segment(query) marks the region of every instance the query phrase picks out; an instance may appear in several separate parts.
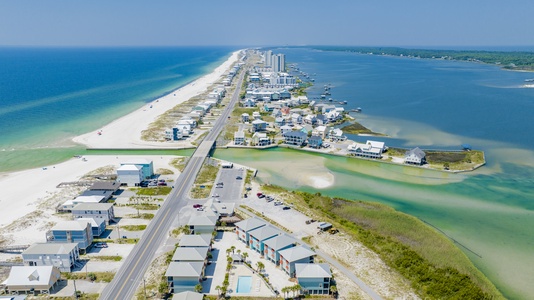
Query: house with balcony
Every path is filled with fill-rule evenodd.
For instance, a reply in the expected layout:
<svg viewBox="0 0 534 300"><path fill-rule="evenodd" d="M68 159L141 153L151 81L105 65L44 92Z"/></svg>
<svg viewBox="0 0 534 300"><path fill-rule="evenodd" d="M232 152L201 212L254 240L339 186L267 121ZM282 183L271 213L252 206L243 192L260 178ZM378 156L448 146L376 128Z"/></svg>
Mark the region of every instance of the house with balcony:
<svg viewBox="0 0 534 300"><path fill-rule="evenodd" d="M169 288L171 293L177 293L187 291L195 291L195 286L200 283L202 283L202 279L204 275L204 271L205 267L204 262L178 262L172 261L169 265L165 274L168 282Z"/></svg>
<svg viewBox="0 0 534 300"><path fill-rule="evenodd" d="M252 137L252 143L256 146L264 146L269 145L271 144L271 140L268 136L267 138L267 134L263 132L255 132Z"/></svg>
<svg viewBox="0 0 534 300"><path fill-rule="evenodd" d="M141 171L142 173L143 179L148 178L149 178L153 175L154 175L153 161L152 160L144 159L131 159L129 160L121 163L121 166L128 165L135 165L141 167Z"/></svg>
<svg viewBox="0 0 534 300"><path fill-rule="evenodd" d="M114 214L114 203L80 203L73 207L71 211L74 219L85 218L101 219L105 221L108 226L112 220L113 222L115 217Z"/></svg>
<svg viewBox="0 0 534 300"><path fill-rule="evenodd" d="M365 144L358 143L356 142L352 144L347 147L348 153L358 156L368 158L381 158L382 154L385 149L385 144L382 142L372 141L368 140Z"/></svg>
<svg viewBox="0 0 534 300"><path fill-rule="evenodd" d="M253 218L246 219L242 221L235 223L237 238L242 241L248 245L250 239L249 232L253 230L267 225L265 222L257 218L251 217Z"/></svg>
<svg viewBox="0 0 534 300"><path fill-rule="evenodd" d="M76 220L90 223L92 231L93 237L98 237L102 235L105 232L106 228L106 223L104 219L98 218L78 218Z"/></svg>
<svg viewBox="0 0 534 300"><path fill-rule="evenodd" d="M252 132L265 131L266 131L267 127L267 122L266 122L262 120L255 120L253 121L252 122Z"/></svg>
<svg viewBox="0 0 534 300"><path fill-rule="evenodd" d="M308 247L303 245L298 246L279 251L280 259L279 261L281 269L285 271L290 277L295 277L295 264L303 263L305 264L314 263L314 256L317 254Z"/></svg>
<svg viewBox="0 0 534 300"><path fill-rule="evenodd" d="M203 214L204 215L196 216L192 216L189 220L187 225L188 225L191 232L191 234L210 234L210 235L214 232L217 219L217 217L209 216L207 216Z"/></svg>
<svg viewBox="0 0 534 300"><path fill-rule="evenodd" d="M250 121L250 115L248 113L244 113L241 115L241 119L242 123L245 123Z"/></svg>
<svg viewBox="0 0 534 300"><path fill-rule="evenodd" d="M62 272L71 272L79 258L79 251L77 243L35 243L22 252L22 258L25 266L53 266L57 268Z"/></svg>
<svg viewBox="0 0 534 300"><path fill-rule="evenodd" d="M263 255L264 251L264 242L283 233L276 227L268 224L265 226L263 226L250 231L249 232L249 245L251 249Z"/></svg>
<svg viewBox="0 0 534 300"><path fill-rule="evenodd" d="M321 147L323 143L323 139L319 136L312 136L308 138L308 145L310 148L314 148L318 149L321 148Z"/></svg>
<svg viewBox="0 0 534 300"><path fill-rule="evenodd" d="M307 134L303 132L299 131L291 131L283 134L284 140L285 143L291 145L299 146L303 146L305 143L307 138Z"/></svg>
<svg viewBox="0 0 534 300"><path fill-rule="evenodd" d="M296 263L295 266L295 275L298 283L301 287L301 291L303 294L316 295L326 295L330 293L330 286L332 275L329 265L325 263L311 264L306 264Z"/></svg>
<svg viewBox="0 0 534 300"><path fill-rule="evenodd" d="M276 265L279 265L280 258L279 251L297 246L297 240L284 233L264 241L264 250L263 252L266 259L272 262Z"/></svg>
<svg viewBox="0 0 534 300"><path fill-rule="evenodd" d="M144 180L142 169L142 167L135 165L121 165L117 170L118 181L123 185L130 186L137 186L141 183L140 182Z"/></svg>
<svg viewBox="0 0 534 300"><path fill-rule="evenodd" d="M234 145L245 145L245 133L241 130L240 130L234 133Z"/></svg>
<svg viewBox="0 0 534 300"><path fill-rule="evenodd" d="M75 221L66 221L56 224L51 230L47 232L46 237L48 243L77 243L80 253L86 253L87 249L91 246L93 239L91 226L90 222L77 220Z"/></svg>
<svg viewBox="0 0 534 300"><path fill-rule="evenodd" d="M404 156L406 165L407 164L422 165L426 163L426 154L418 147L415 148L410 150L406 152L405 157Z"/></svg>

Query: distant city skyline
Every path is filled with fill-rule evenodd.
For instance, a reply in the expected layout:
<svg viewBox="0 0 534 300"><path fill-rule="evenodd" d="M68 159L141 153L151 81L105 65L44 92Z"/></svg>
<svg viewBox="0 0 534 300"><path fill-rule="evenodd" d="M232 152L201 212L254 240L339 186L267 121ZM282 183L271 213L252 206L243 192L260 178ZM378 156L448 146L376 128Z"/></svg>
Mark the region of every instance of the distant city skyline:
<svg viewBox="0 0 534 300"><path fill-rule="evenodd" d="M163 0L150 3L138 0L124 1L78 1L56 0L43 1L29 0L25 1L0 1L0 46L206 46L210 45L249 46L316 45L336 45L422 47L439 47L530 46L534 45L531 17L534 13L534 1L521 0L506 2L493 0L443 1L414 0L410 1L354 1L350 0L326 1L309 0L283 1L247 1L243 0L227 1L181 1Z"/></svg>

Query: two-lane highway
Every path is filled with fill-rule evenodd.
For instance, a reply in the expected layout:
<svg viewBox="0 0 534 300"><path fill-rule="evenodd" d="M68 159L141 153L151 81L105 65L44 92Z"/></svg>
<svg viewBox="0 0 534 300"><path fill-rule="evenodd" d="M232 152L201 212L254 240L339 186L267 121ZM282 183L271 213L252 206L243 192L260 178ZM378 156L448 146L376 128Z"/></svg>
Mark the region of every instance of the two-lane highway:
<svg viewBox="0 0 534 300"><path fill-rule="evenodd" d="M227 121L229 116L238 100L244 76L246 70L242 70L237 81L237 85L231 100L216 122L211 130L193 154L184 170L176 180L174 189L168 197L145 231L142 237L128 256L110 284L105 289L101 295L100 299L132 299L137 288L150 264L154 258L156 250L162 245L180 209L186 205L185 200L190 189L205 159L208 155L222 129Z"/></svg>

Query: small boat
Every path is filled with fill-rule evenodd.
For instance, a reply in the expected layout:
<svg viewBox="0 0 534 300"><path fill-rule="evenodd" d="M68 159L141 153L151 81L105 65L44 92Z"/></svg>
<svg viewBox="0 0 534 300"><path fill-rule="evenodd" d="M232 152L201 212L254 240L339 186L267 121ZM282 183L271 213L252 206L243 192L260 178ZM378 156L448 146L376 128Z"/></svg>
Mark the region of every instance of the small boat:
<svg viewBox="0 0 534 300"><path fill-rule="evenodd" d="M331 95L331 94L328 90L327 92L326 90L325 95Z"/></svg>
<svg viewBox="0 0 534 300"><path fill-rule="evenodd" d="M321 94L320 98L321 96L321 100L322 99L326 98L326 95L325 94Z"/></svg>
<svg viewBox="0 0 534 300"><path fill-rule="evenodd" d="M328 101L332 102L333 100L333 98L329 98Z"/></svg>
<svg viewBox="0 0 534 300"><path fill-rule="evenodd" d="M534 82L534 79L526 79L523 81L528 82Z"/></svg>
<svg viewBox="0 0 534 300"><path fill-rule="evenodd" d="M352 113L353 112L361 113L362 109L359 107L355 108L357 109L351 109Z"/></svg>
<svg viewBox="0 0 534 300"><path fill-rule="evenodd" d="M347 104L347 101L343 101L343 104Z"/></svg>

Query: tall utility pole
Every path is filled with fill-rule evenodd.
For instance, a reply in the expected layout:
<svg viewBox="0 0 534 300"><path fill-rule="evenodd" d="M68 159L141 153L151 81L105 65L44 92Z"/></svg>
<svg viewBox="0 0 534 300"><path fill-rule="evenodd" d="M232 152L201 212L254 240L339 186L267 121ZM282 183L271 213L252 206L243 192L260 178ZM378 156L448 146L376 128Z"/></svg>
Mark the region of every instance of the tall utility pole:
<svg viewBox="0 0 534 300"><path fill-rule="evenodd" d="M144 276L143 277L143 282L144 292L144 296L145 300L147 299L146 288L146 284Z"/></svg>

